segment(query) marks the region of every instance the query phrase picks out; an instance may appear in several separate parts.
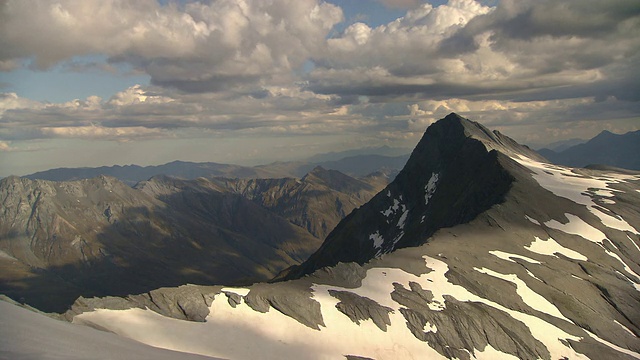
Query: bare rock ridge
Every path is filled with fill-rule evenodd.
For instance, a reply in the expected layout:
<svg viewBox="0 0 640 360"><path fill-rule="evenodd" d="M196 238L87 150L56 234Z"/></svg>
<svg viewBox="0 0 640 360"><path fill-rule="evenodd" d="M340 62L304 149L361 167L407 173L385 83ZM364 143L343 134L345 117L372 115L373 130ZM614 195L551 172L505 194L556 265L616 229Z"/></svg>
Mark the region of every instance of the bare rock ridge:
<svg viewBox="0 0 640 360"><path fill-rule="evenodd" d="M291 279L340 262L357 262L362 264L377 256L404 247L420 245L439 229L468 222L480 213L501 202L514 178L498 163L498 154L523 154L535 159L542 159L538 154L496 131L492 132L480 124L463 118L453 113L428 128L423 137L414 150L406 165L393 182L376 196L365 206L355 211L330 234L319 250L301 265L288 270L284 278ZM377 229L371 233L372 226Z"/></svg>

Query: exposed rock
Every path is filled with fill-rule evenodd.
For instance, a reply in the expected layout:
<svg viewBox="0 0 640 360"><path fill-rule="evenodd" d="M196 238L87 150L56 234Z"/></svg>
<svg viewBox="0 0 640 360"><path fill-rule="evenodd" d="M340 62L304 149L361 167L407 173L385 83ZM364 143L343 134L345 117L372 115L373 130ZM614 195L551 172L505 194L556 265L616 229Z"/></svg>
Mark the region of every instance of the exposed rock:
<svg viewBox="0 0 640 360"><path fill-rule="evenodd" d="M351 320L357 324L364 320L371 319L381 330L386 331L387 326L391 324L389 317L389 313L394 311L391 308L379 305L378 303L370 299L350 292L344 291L329 290L330 295L340 300L336 307L339 311L348 316Z"/></svg>
<svg viewBox="0 0 640 360"><path fill-rule="evenodd" d="M312 298L312 292L310 288L306 287L304 283L296 283L283 287L270 284L255 284L245 298L246 303L255 310L261 312L266 312L264 304L266 303L278 311L315 330L320 330L320 326L325 326L320 308L320 304Z"/></svg>
<svg viewBox="0 0 640 360"><path fill-rule="evenodd" d="M227 292L225 292L223 293L227 296L229 305L233 307L234 309L237 305L241 304L242 298L241 296L235 293Z"/></svg>
<svg viewBox="0 0 640 360"><path fill-rule="evenodd" d="M204 322L209 313L209 309L216 294L220 293L220 287L207 287L191 285L185 285L175 288L162 288L143 294L129 296L126 298L112 297L96 298L86 298L80 297L64 315L66 319L72 320L76 315L98 309L124 310L134 308L149 309L165 316L183 320L187 320L200 322Z"/></svg>

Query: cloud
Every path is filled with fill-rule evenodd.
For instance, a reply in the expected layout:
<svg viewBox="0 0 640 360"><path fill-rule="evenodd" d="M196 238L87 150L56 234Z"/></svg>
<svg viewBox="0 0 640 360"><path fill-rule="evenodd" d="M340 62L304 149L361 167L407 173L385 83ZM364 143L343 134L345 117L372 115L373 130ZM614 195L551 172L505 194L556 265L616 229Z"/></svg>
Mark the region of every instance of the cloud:
<svg viewBox="0 0 640 360"><path fill-rule="evenodd" d="M328 51L315 61L316 67L309 77L309 89L327 94L375 96L379 102L405 97L446 99L454 97L472 99L535 100L592 96L602 98L611 96L630 101L639 101L640 89L636 67L640 54L640 2L620 0L607 2L572 0L564 1L541 1L505 0L490 8L469 0L451 0L448 4L436 7L426 4L409 11L404 17L375 28L359 23L353 24L340 34L328 40Z"/></svg>
<svg viewBox="0 0 640 360"><path fill-rule="evenodd" d="M639 5L636 0L604 2L588 0L549 1L502 0L493 8L473 0L451 0L445 5L418 4L400 18L375 28L359 21L338 32L334 27L344 18L339 7L317 0L231 1L192 2L161 5L154 0L128 1L8 1L0 2L0 68L30 65L43 70L57 63L70 70L112 69L121 63L151 76L150 86L132 86L104 99L92 96L61 103L36 102L11 93L0 94L0 139L6 146L21 147L20 141L47 139L87 139L135 143L139 140L225 138L258 141L302 137L348 138L352 146L378 144L413 146L429 124L453 111L496 128L521 141L536 144L568 137L591 137L604 128L626 131L638 129L640 109L640 37ZM84 64L73 59L84 54L98 54L90 59L108 59Z"/></svg>
<svg viewBox="0 0 640 360"><path fill-rule="evenodd" d="M307 58L322 52L324 40L334 25L342 20L343 15L339 8L331 4L314 0L251 1L217 0L209 3L191 2L182 5L170 4L164 7L154 0L129 1L125 0L100 0L43 2L32 0L9 0L0 3L0 46L3 50L0 56L1 69L13 69L16 61L32 58L34 68L44 69L77 56L93 54L105 54L112 63L125 62L150 74L152 83L180 88L186 91L216 91L230 87L236 82L256 81L262 79L275 82L290 77L290 73L303 65Z"/></svg>

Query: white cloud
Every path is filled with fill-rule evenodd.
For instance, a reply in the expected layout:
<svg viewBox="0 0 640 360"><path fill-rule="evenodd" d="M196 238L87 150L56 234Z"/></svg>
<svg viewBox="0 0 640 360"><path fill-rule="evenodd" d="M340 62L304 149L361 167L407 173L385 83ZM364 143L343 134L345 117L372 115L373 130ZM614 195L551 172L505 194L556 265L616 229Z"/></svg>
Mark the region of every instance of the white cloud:
<svg viewBox="0 0 640 360"><path fill-rule="evenodd" d="M0 46L3 50L0 60L8 65L19 59L33 58L37 67L43 69L76 56L92 54L105 54L113 61L127 62L150 74L154 83L181 88L192 91L209 91L221 89L239 82L260 79L272 81L290 76L291 71L302 66L307 58L322 52L325 37L336 23L342 20L342 11L333 5L315 0L248 1L218 0L209 3L191 2L184 5L162 6L154 0L129 1L125 0L89 0L83 1L63 0L52 3L32 0L10 0L2 3Z"/></svg>

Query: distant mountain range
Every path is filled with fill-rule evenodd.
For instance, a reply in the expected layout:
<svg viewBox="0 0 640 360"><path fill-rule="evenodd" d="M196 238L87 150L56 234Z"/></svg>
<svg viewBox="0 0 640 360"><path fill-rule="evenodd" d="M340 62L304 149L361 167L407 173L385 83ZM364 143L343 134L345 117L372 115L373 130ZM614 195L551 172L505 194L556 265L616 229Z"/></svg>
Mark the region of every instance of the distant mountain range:
<svg viewBox="0 0 640 360"><path fill-rule="evenodd" d="M617 167L625 169L640 170L640 130L620 135L612 133L608 131L604 131L589 141L568 147L554 150L548 149L540 149L538 152L553 163L575 167L583 167L596 164Z"/></svg>
<svg viewBox="0 0 640 360"><path fill-rule="evenodd" d="M409 156L407 152L403 155L391 156L375 154L362 154L343 157L337 160L310 161L298 162L279 162L251 167L237 165L208 162L201 163L178 161L156 166L120 165L89 168L58 168L39 172L24 176L25 178L55 181L64 181L84 179L89 179L101 175L114 177L131 186L157 175L164 175L184 179L220 177L250 179L282 178L288 177L300 178L313 169L319 166L329 170L337 170L353 177L363 177L380 170L392 178L405 164ZM318 158L331 159L336 154L350 154L358 151L347 152L318 156ZM394 148L388 148L392 152L400 152Z"/></svg>
<svg viewBox="0 0 640 360"><path fill-rule="evenodd" d="M314 155L305 160L305 162L312 163L321 163L340 160L345 158L363 155L379 155L389 157L397 157L406 155L411 153L412 149L410 148L403 148L384 146L372 147L342 151L338 152L332 152Z"/></svg>
<svg viewBox="0 0 640 360"><path fill-rule="evenodd" d="M302 178L260 179L200 178L187 180L161 175L139 183L133 188L113 177L101 175L91 179L57 182L11 177L0 180L0 292L46 311L63 311L79 296L123 295L144 292L163 286L175 286L188 283L241 285L272 278L283 269L303 261L318 248L326 235L342 218L367 201L387 184L387 179L373 176L360 181L333 170L326 170L318 167Z"/></svg>

